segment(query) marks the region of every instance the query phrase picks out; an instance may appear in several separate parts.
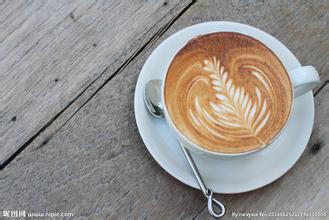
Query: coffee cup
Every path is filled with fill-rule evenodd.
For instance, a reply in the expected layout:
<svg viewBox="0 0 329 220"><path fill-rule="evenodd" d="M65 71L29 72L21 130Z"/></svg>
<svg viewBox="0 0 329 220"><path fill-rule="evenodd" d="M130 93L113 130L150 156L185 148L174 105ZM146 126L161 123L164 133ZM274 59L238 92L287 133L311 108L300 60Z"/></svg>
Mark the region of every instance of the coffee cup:
<svg viewBox="0 0 329 220"><path fill-rule="evenodd" d="M282 63L282 57L271 49L258 35L259 30L247 25L231 22L224 22L226 27L225 31L204 30L201 35L190 37L173 57L162 80L162 99L166 120L172 132L183 145L194 153L212 156L234 156L243 155L258 151L268 146L280 136L287 124L292 113L294 99L312 90L319 82L319 75L313 66L304 66L296 69L290 70ZM204 24L199 24L202 29ZM222 22L216 22L220 26Z"/></svg>

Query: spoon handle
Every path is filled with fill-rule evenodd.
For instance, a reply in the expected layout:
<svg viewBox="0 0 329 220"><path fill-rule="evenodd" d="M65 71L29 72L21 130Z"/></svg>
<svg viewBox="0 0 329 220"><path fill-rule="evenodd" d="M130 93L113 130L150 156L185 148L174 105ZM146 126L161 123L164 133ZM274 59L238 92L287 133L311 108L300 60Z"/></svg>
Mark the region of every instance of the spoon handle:
<svg viewBox="0 0 329 220"><path fill-rule="evenodd" d="M179 143L181 148L192 170L203 193L208 199L208 209L210 213L212 216L217 218L222 217L225 213L225 208L223 204L215 199L214 197L213 199L213 192L211 189L207 188L202 178L194 161L189 150L184 147L180 141ZM220 211L218 214L214 209L214 204Z"/></svg>

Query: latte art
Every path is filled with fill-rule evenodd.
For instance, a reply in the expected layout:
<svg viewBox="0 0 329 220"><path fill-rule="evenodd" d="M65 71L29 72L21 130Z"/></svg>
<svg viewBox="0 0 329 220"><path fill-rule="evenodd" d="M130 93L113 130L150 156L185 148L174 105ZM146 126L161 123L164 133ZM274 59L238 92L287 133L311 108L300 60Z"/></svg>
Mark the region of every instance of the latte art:
<svg viewBox="0 0 329 220"><path fill-rule="evenodd" d="M169 68L165 83L165 101L170 116L178 130L194 143L209 150L228 153L244 152L259 148L271 141L282 128L286 122L290 113L292 98L292 90L290 80L282 64L270 50L260 42L250 37L235 33L216 33L199 37L189 42L176 56Z"/></svg>
<svg viewBox="0 0 329 220"><path fill-rule="evenodd" d="M220 65L220 61L214 57L213 60L204 60L205 66L202 68L209 73L209 79L207 80L202 79L194 81L193 85L199 83L205 83L213 88L216 99L217 100L209 102L211 112L208 111L200 105L199 96L194 97L194 105L189 108L190 120L193 125L196 129L203 129L222 139L234 141L237 135L240 137L253 137L257 139L257 135L266 124L270 115L270 111L267 107L267 103L264 99L259 89L255 86L255 93L257 98L254 102L248 93L245 92L245 88L235 85L229 77L229 73L225 71L224 67ZM250 68L255 77L259 79L264 87L270 91L271 84L257 67L249 66L242 66L242 68ZM211 129L207 124L219 125L224 130L230 129L231 133L225 133L218 130ZM270 94L275 93L272 90ZM261 143L262 139L258 139Z"/></svg>

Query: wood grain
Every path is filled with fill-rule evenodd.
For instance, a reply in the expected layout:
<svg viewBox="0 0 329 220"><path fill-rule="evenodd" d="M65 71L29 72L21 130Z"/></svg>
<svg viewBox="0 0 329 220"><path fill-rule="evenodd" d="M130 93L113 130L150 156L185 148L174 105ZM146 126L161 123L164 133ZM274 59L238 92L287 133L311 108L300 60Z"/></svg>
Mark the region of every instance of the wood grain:
<svg viewBox="0 0 329 220"><path fill-rule="evenodd" d="M7 0L0 8L0 30L0 134L0 165L14 153L55 119L83 93L87 90L94 81L100 78L104 81L110 78L121 65L141 48L146 43L164 26L190 2L174 0L169 2L159 1L96 1L92 0L76 1L35 1L19 1L11 3ZM97 90L101 84L97 84L93 89ZM86 100L93 94L87 93Z"/></svg>
<svg viewBox="0 0 329 220"><path fill-rule="evenodd" d="M197 191L182 184L163 171L149 155L139 136L132 111L135 84L140 70L147 57L158 44L171 34L187 26L207 20L230 20L244 22L260 28L276 36L294 52L304 65L309 64L316 66L320 71L323 84L328 77L328 43L325 39L329 30L327 21L329 3L325 1L316 1L304 3L304 1L209 1L197 2L179 18L163 37L150 48L146 48L127 66L123 68L85 104L80 107L55 131L57 120L42 133L11 163L0 174L0 208L12 210L20 209L30 211L61 211L73 212L76 218L115 219L119 218L172 219L210 219L203 196ZM261 189L243 194L221 196L227 208L227 213L224 219L231 219L232 212L281 211L325 211L329 214L328 202L329 198L328 144L329 110L329 85L327 84L317 94L315 98L316 119L311 140L301 159L284 177Z"/></svg>

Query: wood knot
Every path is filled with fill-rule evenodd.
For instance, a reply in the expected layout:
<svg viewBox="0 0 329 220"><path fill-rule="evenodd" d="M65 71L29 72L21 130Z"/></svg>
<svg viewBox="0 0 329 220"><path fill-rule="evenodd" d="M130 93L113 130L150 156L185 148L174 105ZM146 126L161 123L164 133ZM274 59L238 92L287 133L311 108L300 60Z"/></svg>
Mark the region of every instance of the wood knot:
<svg viewBox="0 0 329 220"><path fill-rule="evenodd" d="M41 144L41 146L43 146L47 144L49 142L49 138L46 138Z"/></svg>
<svg viewBox="0 0 329 220"><path fill-rule="evenodd" d="M319 142L315 144L311 147L311 153L314 154L318 153L323 146L323 143L321 142Z"/></svg>
<svg viewBox="0 0 329 220"><path fill-rule="evenodd" d="M17 119L17 117L15 116L13 117L12 117L11 121L15 122Z"/></svg>
<svg viewBox="0 0 329 220"><path fill-rule="evenodd" d="M72 11L69 15L72 20L75 21L75 17Z"/></svg>

